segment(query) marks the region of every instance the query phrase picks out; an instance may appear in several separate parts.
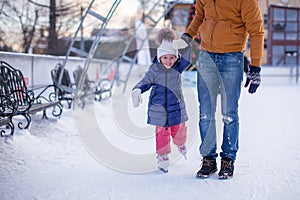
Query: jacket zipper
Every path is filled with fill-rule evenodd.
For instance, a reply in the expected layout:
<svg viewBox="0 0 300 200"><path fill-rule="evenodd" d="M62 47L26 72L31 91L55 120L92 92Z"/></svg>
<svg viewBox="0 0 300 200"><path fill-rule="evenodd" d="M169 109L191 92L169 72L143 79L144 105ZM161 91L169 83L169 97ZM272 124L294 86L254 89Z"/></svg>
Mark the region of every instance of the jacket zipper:
<svg viewBox="0 0 300 200"><path fill-rule="evenodd" d="M168 130L168 113L167 108L168 104L167 106L168 98L167 90L168 82L168 74L169 70L167 70L166 72L165 79L166 77L165 84L165 103L166 117L166 130Z"/></svg>

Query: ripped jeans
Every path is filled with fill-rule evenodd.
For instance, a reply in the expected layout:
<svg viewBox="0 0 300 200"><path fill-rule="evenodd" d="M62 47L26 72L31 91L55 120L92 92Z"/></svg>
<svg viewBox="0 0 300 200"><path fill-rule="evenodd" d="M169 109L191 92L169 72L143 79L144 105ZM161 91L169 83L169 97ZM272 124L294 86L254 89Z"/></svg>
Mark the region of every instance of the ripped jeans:
<svg viewBox="0 0 300 200"><path fill-rule="evenodd" d="M202 156L211 156L215 158L219 155L216 153L217 147L216 122L215 116L217 103L217 97L220 92L221 98L221 111L223 118L223 139L221 147L222 152L219 154L222 158L226 157L235 160L238 149L239 131L238 100L239 101L243 76L243 52L227 53L211 53L201 49L199 56L198 64L197 83L198 97L200 112L199 126L201 139L201 144L199 149Z"/></svg>

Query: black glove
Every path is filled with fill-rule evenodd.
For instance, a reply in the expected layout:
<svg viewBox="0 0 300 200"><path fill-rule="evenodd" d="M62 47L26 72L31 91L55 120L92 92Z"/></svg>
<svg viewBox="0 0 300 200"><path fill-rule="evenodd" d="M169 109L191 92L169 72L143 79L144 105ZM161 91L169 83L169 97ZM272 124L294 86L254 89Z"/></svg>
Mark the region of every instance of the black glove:
<svg viewBox="0 0 300 200"><path fill-rule="evenodd" d="M246 82L244 86L245 87L246 87L250 84L248 91L248 92L252 94L255 93L260 84L261 80L260 75L261 68L260 67L256 67L256 66L249 65L249 71L247 73L247 77Z"/></svg>
<svg viewBox="0 0 300 200"><path fill-rule="evenodd" d="M181 40L182 39L189 44L191 43L193 39L191 35L187 33L183 33L181 36Z"/></svg>

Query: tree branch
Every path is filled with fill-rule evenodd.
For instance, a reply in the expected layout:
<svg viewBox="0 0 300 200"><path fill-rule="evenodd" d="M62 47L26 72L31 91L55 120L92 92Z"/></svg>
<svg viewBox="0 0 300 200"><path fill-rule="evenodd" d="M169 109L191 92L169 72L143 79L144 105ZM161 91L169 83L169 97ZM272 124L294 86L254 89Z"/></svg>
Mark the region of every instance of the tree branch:
<svg viewBox="0 0 300 200"><path fill-rule="evenodd" d="M31 0L29 0L27 1L33 4L41 7L50 8L50 6L38 3Z"/></svg>

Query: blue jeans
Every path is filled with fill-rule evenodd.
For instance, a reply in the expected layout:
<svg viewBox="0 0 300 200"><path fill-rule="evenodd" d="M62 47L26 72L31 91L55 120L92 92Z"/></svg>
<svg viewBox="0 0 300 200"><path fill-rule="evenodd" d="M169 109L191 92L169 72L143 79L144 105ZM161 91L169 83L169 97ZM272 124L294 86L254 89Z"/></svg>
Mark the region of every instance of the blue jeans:
<svg viewBox="0 0 300 200"><path fill-rule="evenodd" d="M223 118L223 138L220 155L222 158L226 157L235 160L238 149L239 127L238 104L240 96L242 80L243 80L243 52L225 53L211 53L201 49L199 56L198 64L197 83L198 97L200 112L200 116L199 125L201 140L202 141L199 149L202 156L210 156L215 158L219 155L216 152L217 147L216 138L216 123L215 116L217 101L217 96L219 92L221 95L221 111Z"/></svg>

